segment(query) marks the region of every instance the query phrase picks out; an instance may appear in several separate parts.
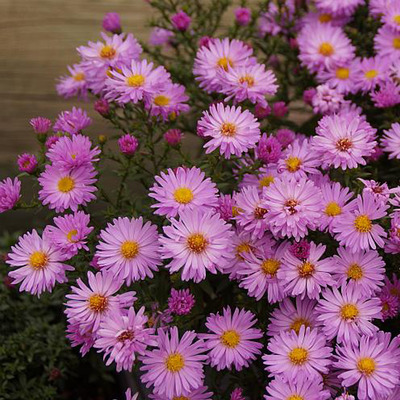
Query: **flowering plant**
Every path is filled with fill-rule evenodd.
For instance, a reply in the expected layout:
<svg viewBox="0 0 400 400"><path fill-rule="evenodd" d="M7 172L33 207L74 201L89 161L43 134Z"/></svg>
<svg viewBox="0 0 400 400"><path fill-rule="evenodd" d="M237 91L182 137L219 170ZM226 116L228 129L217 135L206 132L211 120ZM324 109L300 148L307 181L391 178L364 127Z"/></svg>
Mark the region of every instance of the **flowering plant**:
<svg viewBox="0 0 400 400"><path fill-rule="evenodd" d="M47 208L46 223L20 236L7 255L10 284L45 300L51 291L62 293L68 341L83 354L97 351L117 372L128 371L135 377L135 386L127 391L126 398L177 399L236 399L321 400L326 399L393 400L400 399L400 342L398 321L400 283L397 277L400 248L400 85L400 6L396 0L363 0L265 1L251 10L244 4L234 10L235 21L225 30L219 23L231 0L205 2L181 0L170 1L153 0L149 2L158 13L152 23L154 27L148 44L139 43L133 35L123 31L118 13L106 14L100 40L77 48L80 59L56 85L60 96L93 99L95 110L115 129L113 134L90 138L84 133L92 120L81 107L62 112L54 122L42 116L30 120L39 142L38 154L23 154L17 159L21 175L0 183L0 210ZM31 179L39 187L29 202L20 196L21 182Z"/></svg>

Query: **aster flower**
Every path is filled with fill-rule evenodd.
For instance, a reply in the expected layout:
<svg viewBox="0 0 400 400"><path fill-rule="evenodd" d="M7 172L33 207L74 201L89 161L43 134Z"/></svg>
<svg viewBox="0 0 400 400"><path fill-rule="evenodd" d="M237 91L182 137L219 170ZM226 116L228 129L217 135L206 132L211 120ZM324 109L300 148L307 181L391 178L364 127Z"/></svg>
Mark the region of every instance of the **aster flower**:
<svg viewBox="0 0 400 400"><path fill-rule="evenodd" d="M317 8L327 13L335 15L344 15L348 16L352 15L357 7L364 4L363 0L343 0L339 3L333 3L328 0L316 0L315 3Z"/></svg>
<svg viewBox="0 0 400 400"><path fill-rule="evenodd" d="M173 32L164 28L154 27L151 32L149 40L149 44L153 46L161 46L169 44L169 43L174 36Z"/></svg>
<svg viewBox="0 0 400 400"><path fill-rule="evenodd" d="M119 14L115 12L108 12L110 13L106 13L104 17L102 22L102 26L104 30L112 33L117 34L121 33L121 23Z"/></svg>
<svg viewBox="0 0 400 400"><path fill-rule="evenodd" d="M217 269L222 270L231 257L232 251L232 245L230 239L232 235L231 226L223 221L214 211L210 211L199 209L181 211L179 220L171 218L171 225L163 227L164 235L160 237L160 242L161 246L160 251L163 259L173 259L166 267L171 273L181 271L181 279L184 281L192 279L197 283L206 278L206 271L216 274Z"/></svg>
<svg viewBox="0 0 400 400"><path fill-rule="evenodd" d="M317 329L311 330L302 326L298 334L294 331L286 332L282 332L269 340L268 349L271 354L264 355L263 358L266 370L275 376L279 376L288 381L296 383L308 378L315 382L322 381L320 373L328 373L328 368L331 363L331 355L332 349L326 345L326 339Z"/></svg>
<svg viewBox="0 0 400 400"><path fill-rule="evenodd" d="M378 336L362 336L359 342L355 345L350 342L337 346L336 351L338 355L334 365L337 368L343 371L339 376L344 387L349 387L358 383L357 399L364 400L382 398L388 397L398 384L399 380L398 372L395 365L398 361L394 355L389 349L387 343L382 342L382 337Z"/></svg>
<svg viewBox="0 0 400 400"><path fill-rule="evenodd" d="M377 35L374 38L374 47L379 57L386 58L390 60L395 61L399 60L400 56L400 34L394 31L386 26L382 26L378 31Z"/></svg>
<svg viewBox="0 0 400 400"><path fill-rule="evenodd" d="M389 153L389 159L394 159L392 158L400 159L400 123L397 122L392 124L389 130L384 130L384 134L381 143L382 147L385 152Z"/></svg>
<svg viewBox="0 0 400 400"><path fill-rule="evenodd" d="M218 204L217 204L215 209L219 214L222 219L227 222L237 215L238 215L238 211L236 205L235 197L233 194L232 196L228 194L224 195L222 193L218 199Z"/></svg>
<svg viewBox="0 0 400 400"><path fill-rule="evenodd" d="M313 150L317 152L322 161L322 167L327 168L331 166L344 169L351 168L355 168L359 165L366 165L365 158L371 155L377 143L374 139L376 130L360 116L351 115L334 115L323 117L319 122L316 131L317 135L313 137L312 144Z"/></svg>
<svg viewBox="0 0 400 400"><path fill-rule="evenodd" d="M280 101L273 103L272 110L273 114L278 118L283 118L289 111L289 109L285 102L281 101Z"/></svg>
<svg viewBox="0 0 400 400"><path fill-rule="evenodd" d="M311 104L313 108L313 113L318 114L329 115L340 111L340 110L346 102L343 94L335 88L333 88L327 84L322 84L317 86L316 91L313 97L312 96Z"/></svg>
<svg viewBox="0 0 400 400"><path fill-rule="evenodd" d="M245 26L249 24L251 20L251 10L248 8L243 7L239 7L235 9L235 18L237 23L242 26Z"/></svg>
<svg viewBox="0 0 400 400"><path fill-rule="evenodd" d="M169 130L165 132L163 136L166 142L171 146L176 146L180 144L184 136L184 135L180 129L169 129Z"/></svg>
<svg viewBox="0 0 400 400"><path fill-rule="evenodd" d="M354 48L349 40L340 27L335 27L329 24L315 24L317 25L307 26L301 30L297 38L299 46L300 53L299 57L302 63L312 71L316 71L322 67L331 68L335 65L338 65L354 58Z"/></svg>
<svg viewBox="0 0 400 400"><path fill-rule="evenodd" d="M149 222L144 223L142 217L130 219L126 217L119 217L108 224L106 228L100 232L100 241L96 248L97 261L101 269L111 273L117 280L126 281L127 286L133 282L146 279L146 277L153 277L153 271L158 271L158 266L161 262L158 252L158 236L157 227Z"/></svg>
<svg viewBox="0 0 400 400"><path fill-rule="evenodd" d="M65 313L70 323L79 323L81 332L96 332L100 326L100 322L107 316L120 313L121 309L130 307L136 299L134 290L120 295L116 295L122 285L121 281L115 279L114 275L100 272L94 274L89 271L87 275L89 287L84 283L81 278L76 279L77 286L71 286L71 293L66 295L67 299Z"/></svg>
<svg viewBox="0 0 400 400"><path fill-rule="evenodd" d="M289 243L284 241L280 244L273 247L269 246L257 247L254 252L250 252L243 255L244 261L238 266L236 274L238 275L240 282L239 287L246 288L250 297L255 297L258 302L267 292L269 304L282 300L284 296L284 292L282 284L277 278L277 274L281 266L283 258L288 249Z"/></svg>
<svg viewBox="0 0 400 400"><path fill-rule="evenodd" d="M294 141L296 136L295 132L289 129L285 128L282 128L277 130L275 135L276 139L280 142L283 148L285 148Z"/></svg>
<svg viewBox="0 0 400 400"><path fill-rule="evenodd" d="M317 319L317 315L315 311L316 301L305 298L302 301L298 295L294 300L295 305L290 298L285 298L273 312L272 312L268 326L267 334L272 337L282 332L289 332L293 330L298 334L302 326L311 328L312 329L318 328L321 324Z"/></svg>
<svg viewBox="0 0 400 400"><path fill-rule="evenodd" d="M396 189L389 189L387 183L380 184L380 183L373 180L365 180L361 178L357 178L364 184L363 193L368 193L372 194L376 202L380 203L385 204L389 201L391 193L399 191Z"/></svg>
<svg viewBox="0 0 400 400"><path fill-rule="evenodd" d="M241 107L225 106L221 103L210 105L209 111L204 111L203 116L198 123L198 131L201 130L202 136L211 138L204 146L207 154L220 147L220 154L225 156L228 160L233 154L239 157L243 152L247 152L249 149L254 148L260 137L261 133L259 128L259 124L253 115L247 110L242 111Z"/></svg>
<svg viewBox="0 0 400 400"><path fill-rule="evenodd" d="M400 211L396 211L392 213L391 218L391 226L389 232L389 236L385 244L384 250L388 253L395 254L400 253Z"/></svg>
<svg viewBox="0 0 400 400"><path fill-rule="evenodd" d="M346 94L350 93L354 93L358 90L355 84L357 74L356 61L351 60L346 63L336 65L331 68L327 69L319 70L317 76L319 81L326 84L331 87L335 89L340 93Z"/></svg>
<svg viewBox="0 0 400 400"><path fill-rule="evenodd" d="M221 84L218 75L218 71L222 69L227 71L229 67L235 69L256 63L252 48L243 42L235 39L231 40L227 38L222 39L214 39L206 46L201 46L198 51L194 62L193 73L199 83L199 86L208 92L217 91L221 89Z"/></svg>
<svg viewBox="0 0 400 400"><path fill-rule="evenodd" d="M239 189L242 189L249 186L253 186L257 188L261 196L264 189L269 187L273 183L275 179L279 175L277 171L276 166L272 166L268 167L262 167L259 169L257 174L244 174L243 179L238 185Z"/></svg>
<svg viewBox="0 0 400 400"><path fill-rule="evenodd" d="M338 397L335 398L335 400L356 400L355 397L351 395L346 392L344 393Z"/></svg>
<svg viewBox="0 0 400 400"><path fill-rule="evenodd" d="M100 154L100 150L97 146L92 149L92 143L88 137L80 134L76 134L71 137L65 136L61 137L48 151L46 155L53 165L67 171L84 165L86 166L99 160L98 155Z"/></svg>
<svg viewBox="0 0 400 400"><path fill-rule="evenodd" d="M71 111L64 111L59 114L53 126L53 132L61 132L68 133L74 135L79 133L86 128L92 123L92 119L87 115L86 111L79 108L73 107Z"/></svg>
<svg viewBox="0 0 400 400"><path fill-rule="evenodd" d="M374 103L375 107L380 108L385 108L392 107L400 103L400 88L397 84L390 80L388 80L380 86L379 90L370 93L371 98Z"/></svg>
<svg viewBox="0 0 400 400"><path fill-rule="evenodd" d="M195 297L190 293L189 289L182 290L178 290L172 289L170 296L168 300L168 307L171 313L179 315L185 315L189 314L195 303Z"/></svg>
<svg viewBox="0 0 400 400"><path fill-rule="evenodd" d="M244 367L248 367L251 362L261 353L262 344L256 341L263 336L261 330L253 327L257 322L254 315L250 312L243 309L236 308L232 314L230 307L227 307L222 314L211 314L207 319L206 326L210 333L198 335L205 341L204 346L209 352L208 354L211 366L215 367L219 370L226 368L230 370L234 367L238 372Z"/></svg>
<svg viewBox="0 0 400 400"><path fill-rule="evenodd" d="M95 342L96 336L90 329L82 329L82 328L79 322L71 323L69 320L67 323L66 337L69 339L71 347L81 346L79 350L82 357L86 355L93 346Z"/></svg>
<svg viewBox="0 0 400 400"><path fill-rule="evenodd" d="M364 92L368 92L372 90L379 84L385 82L389 71L390 63L387 58L383 57L376 56L371 58L364 58L358 61L355 66L356 70L356 74L355 85L358 89Z"/></svg>
<svg viewBox="0 0 400 400"><path fill-rule="evenodd" d="M278 278L283 286L286 293L292 296L300 295L302 300L306 297L313 299L317 299L322 289L328 285L333 285L334 281L331 275L334 265L331 259L327 258L321 260L327 246L321 244L317 245L313 242L310 242L310 253L307 259L300 260L292 255L289 251L285 253L281 268L278 272Z"/></svg>
<svg viewBox="0 0 400 400"><path fill-rule="evenodd" d="M268 209L267 219L269 228L275 236L293 237L297 240L305 236L309 228L314 230L321 215L321 194L319 189L310 181L302 178L297 181L283 176L281 179L277 178L274 181L264 192L265 203Z"/></svg>
<svg viewBox="0 0 400 400"><path fill-rule="evenodd" d="M202 340L196 340L196 334L192 331L186 331L183 335L181 339L179 339L177 327L171 327L168 333L159 328L157 332L158 337L157 340L158 344L157 348L151 351L147 351L141 360L143 364L141 368L142 373L141 380L148 387L154 384L154 393L160 396L164 396L170 399L174 397L186 396L192 391L198 389L202 386L204 378L203 365L207 356L203 354L204 350L204 344Z"/></svg>
<svg viewBox="0 0 400 400"><path fill-rule="evenodd" d="M36 157L32 154L24 153L20 155L19 154L17 162L19 169L21 172L25 172L30 174L34 172L36 169L38 163Z"/></svg>
<svg viewBox="0 0 400 400"><path fill-rule="evenodd" d="M165 215L168 217L174 217L186 210L192 210L199 207L205 208L214 207L217 202L217 188L210 178L206 178L204 172L200 169L196 167L189 168L178 167L176 170L168 169L167 173L161 172L159 176L155 176L156 183L150 189L149 196L155 199L158 202L150 206L156 209L155 214L160 215Z"/></svg>
<svg viewBox="0 0 400 400"><path fill-rule="evenodd" d="M20 198L21 184L20 180L15 177L13 181L11 178L7 178L0 182L0 213L10 210L14 207Z"/></svg>
<svg viewBox="0 0 400 400"><path fill-rule="evenodd" d="M333 231L336 235L336 238L342 246L347 246L353 252L360 250L365 250L374 249L384 246L384 238L388 235L379 224L373 224L374 220L379 219L387 215L386 210L388 206L384 204L376 202L373 195L369 193L364 193L361 197L360 195L348 205L353 211L347 211L338 217L333 227Z"/></svg>
<svg viewBox="0 0 400 400"><path fill-rule="evenodd" d="M80 249L89 250L86 239L93 229L93 227L89 226L90 216L81 211L78 211L73 214L68 214L59 217L55 217L53 220L55 226L48 226L44 229L47 236L52 242L56 248L66 254L70 258L77 254Z"/></svg>
<svg viewBox="0 0 400 400"><path fill-rule="evenodd" d="M243 394L243 389L239 387L232 391L230 396L230 400L246 400L246 399Z"/></svg>
<svg viewBox="0 0 400 400"><path fill-rule="evenodd" d="M400 281L394 273L392 276L393 283L388 277L385 277L385 283L383 291L386 293L390 293L391 295L396 296L399 300L400 302Z"/></svg>
<svg viewBox="0 0 400 400"><path fill-rule="evenodd" d="M139 145L139 142L136 137L130 134L125 134L118 139L118 145L121 152L123 154L127 156L132 156L136 151Z"/></svg>
<svg viewBox="0 0 400 400"><path fill-rule="evenodd" d="M282 152L282 146L278 139L273 136L269 136L264 133L261 137L259 141L255 150L256 157L262 161L266 164L272 163L276 163L280 159Z"/></svg>
<svg viewBox="0 0 400 400"><path fill-rule="evenodd" d="M185 31L189 28L191 21L191 17L183 11L181 9L178 13L174 14L171 18L171 22L174 28L180 31Z"/></svg>
<svg viewBox="0 0 400 400"><path fill-rule="evenodd" d="M31 125L35 133L40 134L46 134L50 130L52 123L48 118L40 117L35 117L37 118L32 118L30 121L30 125Z"/></svg>
<svg viewBox="0 0 400 400"><path fill-rule="evenodd" d="M94 184L96 181L96 172L92 166L82 166L68 172L61 170L57 166L47 165L45 171L40 175L38 179L41 189L39 192L39 198L43 205L48 205L49 209L54 209L59 213L69 208L74 211L77 211L79 205L85 205L97 197L92 193L97 190Z"/></svg>
<svg viewBox="0 0 400 400"><path fill-rule="evenodd" d="M380 299L382 309L381 310L381 315L382 313L381 319L384 321L390 318L392 318L396 317L399 312L400 303L398 298L397 297L385 292L383 292L379 294L379 301Z"/></svg>
<svg viewBox="0 0 400 400"><path fill-rule="evenodd" d="M303 239L298 242L294 242L288 249L291 254L295 257L301 260L303 260L309 258L311 245L310 244L307 240Z"/></svg>
<svg viewBox="0 0 400 400"><path fill-rule="evenodd" d="M208 389L206 386L202 386L197 389L194 390L187 394L187 396L175 397L173 398L185 400L186 397L186 399L195 400L212 400L213 393L208 391ZM162 396L151 394L150 393L149 398L155 400L168 400L167 396Z"/></svg>
<svg viewBox="0 0 400 400"><path fill-rule="evenodd" d="M132 102L137 103L146 96L151 95L155 91L170 81L170 76L163 66L159 66L153 69L153 64L145 59L140 61L132 60L129 66L121 65L119 69L111 70L106 82L105 95L106 100L114 100L120 103L124 104Z"/></svg>
<svg viewBox="0 0 400 400"><path fill-rule="evenodd" d="M56 86L57 93L61 96L67 99L76 96L85 100L87 99L88 91L88 84L86 80L84 69L81 64L75 64L72 66L67 66L70 75L60 77L58 82Z"/></svg>
<svg viewBox="0 0 400 400"><path fill-rule="evenodd" d="M331 398L330 394L327 390L323 390L323 383L307 378L299 380L296 382L284 380L281 376L276 376L274 380L270 382L266 389L268 394L263 397L267 400L296 400L300 399L315 400L327 400Z"/></svg>
<svg viewBox="0 0 400 400"><path fill-rule="evenodd" d="M241 67L235 68L228 67L227 71L222 68L219 70L217 76L219 76L221 80L221 92L227 96L225 101L234 100L234 102L242 102L248 99L251 103L255 104L257 103L264 107L267 106L266 95L274 95L277 91L278 87L275 75L271 70L266 70L264 64L255 64L253 65L246 65Z"/></svg>
<svg viewBox="0 0 400 400"><path fill-rule="evenodd" d="M94 348L98 349L98 352L104 352L104 357L107 366L114 362L116 363L116 368L117 372L124 370L131 371L137 355L144 355L145 351L148 346L156 346L157 342L154 335L154 329L145 327L148 319L144 314L146 308L142 307L136 313L134 308L130 307L126 315L119 313L114 313L110 314L101 321L100 327L97 332L96 340L94 344Z"/></svg>
<svg viewBox="0 0 400 400"><path fill-rule="evenodd" d="M11 247L11 251L8 255L6 261L10 266L18 268L8 273L13 280L12 283L15 284L21 283L19 291L26 291L39 296L42 292L47 291L51 292L56 283L62 283L67 282L66 271L72 271L74 268L63 263L68 257L55 246L53 244L46 235L41 236L34 230L21 236L16 245Z"/></svg>

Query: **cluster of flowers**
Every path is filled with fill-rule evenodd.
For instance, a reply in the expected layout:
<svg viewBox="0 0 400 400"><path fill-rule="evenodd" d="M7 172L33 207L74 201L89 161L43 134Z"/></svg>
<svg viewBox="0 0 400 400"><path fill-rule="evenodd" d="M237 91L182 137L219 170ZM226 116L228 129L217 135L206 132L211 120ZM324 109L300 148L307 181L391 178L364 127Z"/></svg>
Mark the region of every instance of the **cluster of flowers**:
<svg viewBox="0 0 400 400"><path fill-rule="evenodd" d="M278 35L294 22L300 63L321 83L305 91L303 99L320 118L311 137L287 128L262 134L262 124L273 111L275 117L283 117L288 111L286 103L275 101L271 109L265 96L275 96L279 88L275 74L258 61L251 46L237 39L202 38L194 59L193 74L201 89L213 97L197 124L197 135L204 140L205 153L230 163L238 185L227 194L199 167L185 165L156 172L149 193L154 222L122 216L114 219L94 237L85 207L96 198L96 165L102 153L82 131L92 122L80 108L61 113L53 127L54 135L50 135L51 121L40 117L30 121L46 150L44 171L37 171L38 161L33 155L23 154L17 162L22 172L37 173L41 188L37 196L43 205L64 215L55 217L40 236L35 230L20 237L6 260L14 268L9 274L22 290L38 295L67 280L66 272L74 269L69 262L80 252L88 252L93 258L87 278L78 278L66 298L67 336L84 356L92 347L103 353L107 365L115 363L117 371L131 370L138 361L141 381L153 390L152 399L211 399L213 395L205 385L205 368L241 371L261 356L270 379L266 388L266 400L352 400L356 392L359 400L395 400L400 398L400 338L380 330L385 320L397 317L400 305L400 280L385 275L385 256L400 254L400 188L370 179L358 178L359 193L354 193L330 172L345 175L386 155L391 159L400 159L400 124L395 122L380 136L352 95L369 96L376 108L387 108L400 104L400 5L395 1L369 1L369 13L382 23L375 38L374 57L358 58L344 28L364 0L315 0L315 10L295 21L295 1L286 2L285 18L277 23L278 7L271 2L268 11L260 15L259 30L263 35ZM148 117L161 116L164 123L189 110L184 85L174 84L165 68L139 59L142 48L131 34L121 33L118 17L111 13L104 21L105 29L114 33L101 41L77 48L83 62L70 68L71 76L61 79L56 89L61 95L86 97L89 91L98 96L95 107L103 115L108 115L110 107L142 107ZM190 315L197 301L189 289L172 290L165 311L145 309L141 293L123 289L135 283L153 278L164 269L184 282L201 283L210 274L226 275L255 302L277 303L270 315L257 316L246 308L227 307L207 315L201 332L181 331L174 325L175 317ZM187 32L192 19L182 10L171 17L172 30L157 28L150 41L157 46L167 43L177 32ZM14 208L19 202L21 182L8 178L0 184L0 212ZM127 133L118 140L121 153L133 158L141 142ZM237 24L245 27L252 18L248 8L236 9ZM183 135L177 130L169 130L163 135L170 146L178 145ZM231 395L232 400L245 399L239 387ZM88 240L93 244L94 252L89 251ZM257 326L261 323L267 327L265 332Z"/></svg>

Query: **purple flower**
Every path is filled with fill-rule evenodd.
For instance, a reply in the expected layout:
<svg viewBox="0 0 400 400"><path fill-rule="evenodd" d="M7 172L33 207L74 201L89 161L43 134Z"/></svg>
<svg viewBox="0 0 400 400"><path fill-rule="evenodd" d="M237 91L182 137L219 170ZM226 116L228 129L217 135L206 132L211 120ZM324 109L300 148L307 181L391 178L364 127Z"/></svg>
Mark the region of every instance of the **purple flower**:
<svg viewBox="0 0 400 400"><path fill-rule="evenodd" d="M285 102L281 101L274 103L272 109L273 112L276 117L281 118L285 116L288 112L288 108Z"/></svg>
<svg viewBox="0 0 400 400"><path fill-rule="evenodd" d="M34 172L36 169L38 163L36 157L32 154L24 153L18 156L18 158L17 163L20 171L22 172L26 172L30 174Z"/></svg>
<svg viewBox="0 0 400 400"><path fill-rule="evenodd" d="M189 289L183 290L178 290L172 289L170 296L168 300L168 307L171 313L179 315L185 315L189 314L195 303L195 297L190 293Z"/></svg>
<svg viewBox="0 0 400 400"><path fill-rule="evenodd" d="M156 27L152 30L149 41L150 45L155 46L160 46L168 44L174 36L174 34L172 31L162 28Z"/></svg>
<svg viewBox="0 0 400 400"><path fill-rule="evenodd" d="M275 134L277 140L281 143L282 147L285 148L289 145L292 144L296 137L296 133L291 130L286 128L282 128L282 129L277 130L276 135Z"/></svg>
<svg viewBox="0 0 400 400"><path fill-rule="evenodd" d="M115 34L120 34L122 30L120 21L120 17L118 13L114 12L109 12L111 13L106 13L103 19L102 25L104 30Z"/></svg>
<svg viewBox="0 0 400 400"><path fill-rule="evenodd" d="M20 198L21 184L20 180L16 177L13 181L11 178L7 178L0 182L0 213L10 210L14 207Z"/></svg>
<svg viewBox="0 0 400 400"><path fill-rule="evenodd" d="M384 85L380 86L379 90L371 92L370 96L374 103L375 107L380 108L385 108L392 107L400 103L400 88L397 84L390 80L388 80Z"/></svg>
<svg viewBox="0 0 400 400"><path fill-rule="evenodd" d="M171 129L164 133L164 138L167 143L172 146L176 146L181 143L183 136L183 134L181 130L177 129Z"/></svg>
<svg viewBox="0 0 400 400"><path fill-rule="evenodd" d="M190 16L185 13L184 11L180 10L178 13L174 14L171 18L171 22L174 27L175 28L180 31L186 31L190 25L191 21L191 20Z"/></svg>
<svg viewBox="0 0 400 400"><path fill-rule="evenodd" d="M71 111L64 111L60 113L53 127L53 131L57 132L61 131L73 135L80 133L84 129L88 127L92 123L92 119L87 115L86 111L79 108L73 107Z"/></svg>
<svg viewBox="0 0 400 400"><path fill-rule="evenodd" d="M266 164L273 163L277 163L281 156L282 152L282 147L279 141L273 136L268 136L264 133L258 143L255 151L257 158L261 160Z"/></svg>
<svg viewBox="0 0 400 400"><path fill-rule="evenodd" d="M88 90L88 85L85 72L82 63L80 64L75 64L72 66L68 66L68 68L70 75L60 77L58 82L56 86L57 93L61 96L65 98L70 98L74 96L87 100Z"/></svg>
<svg viewBox="0 0 400 400"><path fill-rule="evenodd" d="M139 145L139 143L135 136L134 136L130 134L126 134L124 135L118 139L118 143L121 153L122 153L127 156L132 156L136 151Z"/></svg>
<svg viewBox="0 0 400 400"><path fill-rule="evenodd" d="M108 104L107 100L101 98L101 99L96 100L94 104L94 110L98 112L101 115L105 117L109 115L110 109L109 102Z"/></svg>
<svg viewBox="0 0 400 400"><path fill-rule="evenodd" d="M230 400L246 400L244 396L243 395L243 389L241 388L237 388L233 390L230 396Z"/></svg>
<svg viewBox="0 0 400 400"><path fill-rule="evenodd" d="M46 134L50 129L52 124L51 120L48 119L43 117L35 117L37 118L33 118L30 120L30 124L33 128L35 133L40 134Z"/></svg>
<svg viewBox="0 0 400 400"><path fill-rule="evenodd" d="M235 15L236 21L239 25L244 26L248 25L250 23L251 19L251 11L249 8L241 7L240 7L235 10Z"/></svg>
<svg viewBox="0 0 400 400"><path fill-rule="evenodd" d="M267 116L271 114L272 110L270 106L265 104L264 105L258 104L256 104L254 111L254 115L259 119L263 119L267 117Z"/></svg>
<svg viewBox="0 0 400 400"><path fill-rule="evenodd" d="M314 96L315 96L317 92L315 88L311 88L304 90L303 95L303 100L306 104L311 105L312 105L312 100Z"/></svg>
<svg viewBox="0 0 400 400"><path fill-rule="evenodd" d="M290 247L290 251L292 255L299 259L306 259L309 257L310 253L310 243L306 240L301 240L301 241L293 243Z"/></svg>

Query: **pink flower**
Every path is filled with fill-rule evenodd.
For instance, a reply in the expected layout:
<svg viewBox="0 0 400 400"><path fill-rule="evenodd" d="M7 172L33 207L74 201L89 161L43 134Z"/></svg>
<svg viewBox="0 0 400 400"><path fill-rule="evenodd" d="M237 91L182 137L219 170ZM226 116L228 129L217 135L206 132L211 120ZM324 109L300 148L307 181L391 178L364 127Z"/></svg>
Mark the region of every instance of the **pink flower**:
<svg viewBox="0 0 400 400"><path fill-rule="evenodd" d="M181 396L182 400L185 400L185 398L192 400L212 400L213 396L213 392L208 392L208 388L205 386L198 387L200 388L194 390L187 393L187 396ZM155 400L168 400L168 398L164 395L165 396L160 396L156 394L151 394L150 393L149 398ZM178 397L173 397L179 400L180 398Z"/></svg>
<svg viewBox="0 0 400 400"><path fill-rule="evenodd" d="M84 129L88 127L92 122L92 120L85 111L79 108L73 107L71 111L64 111L59 114L53 126L53 132L61 132L68 133L72 135L78 134Z"/></svg>
<svg viewBox="0 0 400 400"><path fill-rule="evenodd" d="M191 17L184 12L185 11L180 10L178 13L174 14L171 18L171 22L174 28L180 31L185 31L189 28L191 21Z"/></svg>
<svg viewBox="0 0 400 400"><path fill-rule="evenodd" d="M164 133L164 138L167 143L171 146L176 146L180 144L184 136L181 130L177 129L170 129Z"/></svg>
<svg viewBox="0 0 400 400"><path fill-rule="evenodd" d="M357 92L356 80L358 76L357 66L357 62L353 60L350 60L345 63L333 66L332 68L321 70L319 70L317 76L319 81L326 84L331 87L335 89L340 93L344 94L353 93Z"/></svg>
<svg viewBox="0 0 400 400"><path fill-rule="evenodd" d="M149 40L149 44L153 46L161 46L169 44L171 40L174 36L173 32L164 28L154 27L151 32L151 34Z"/></svg>
<svg viewBox="0 0 400 400"><path fill-rule="evenodd" d="M386 242L384 250L388 253L395 254L400 253L400 211L396 211L392 213L391 218L391 226L389 232L389 237L387 241Z"/></svg>
<svg viewBox="0 0 400 400"><path fill-rule="evenodd" d="M20 180L15 177L13 181L11 178L7 178L0 182L0 213L10 210L14 207L20 198L21 184Z"/></svg>
<svg viewBox="0 0 400 400"><path fill-rule="evenodd" d="M375 91L370 94L372 100L373 100L375 107L380 108L385 108L392 107L400 103L400 88L397 84L390 80L386 80L385 84L381 85L378 91Z"/></svg>
<svg viewBox="0 0 400 400"><path fill-rule="evenodd" d="M109 103L105 99L101 98L97 100L96 100L94 104L94 110L98 112L100 115L104 116L104 117L109 115L110 109Z"/></svg>
<svg viewBox="0 0 400 400"><path fill-rule="evenodd" d="M357 88L365 93L374 89L377 85L385 82L387 77L390 64L388 58L376 56L378 57L366 58L358 61L356 65L356 80L355 84Z"/></svg>
<svg viewBox="0 0 400 400"><path fill-rule="evenodd" d="M118 139L118 145L121 152L122 153L127 156L132 156L136 151L139 145L139 141L136 138L136 137L130 134L125 134Z"/></svg>
<svg viewBox="0 0 400 400"><path fill-rule="evenodd" d="M375 50L380 57L395 61L400 60L400 33L393 30L386 26L382 26L378 31L378 32L374 39L374 46Z"/></svg>
<svg viewBox="0 0 400 400"><path fill-rule="evenodd" d="M256 104L254 110L254 115L259 119L263 119L270 115L272 111L271 107L269 105L263 106L260 104Z"/></svg>
<svg viewBox="0 0 400 400"><path fill-rule="evenodd" d="M179 315L185 315L189 314L195 303L195 297L190 293L189 289L183 290L178 290L172 289L170 296L168 300L168 307L171 313Z"/></svg>
<svg viewBox="0 0 400 400"><path fill-rule="evenodd" d="M279 118L283 118L288 112L289 110L285 102L281 101L274 103L272 109L274 115Z"/></svg>
<svg viewBox="0 0 400 400"><path fill-rule="evenodd" d="M115 34L120 34L122 30L121 27L120 17L118 13L114 12L108 12L110 13L106 13L104 17L102 22L102 26L104 30Z"/></svg>
<svg viewBox="0 0 400 400"><path fill-rule="evenodd" d="M261 137L258 143L255 151L257 158L261 160L266 164L273 163L277 163L281 156L282 152L282 146L278 139L273 136L268 136L264 133Z"/></svg>
<svg viewBox="0 0 400 400"><path fill-rule="evenodd" d="M310 89L306 89L303 93L303 100L306 104L311 105L312 105L312 100L314 96L315 96L317 92L315 88L308 88Z"/></svg>
<svg viewBox="0 0 400 400"><path fill-rule="evenodd" d="M385 292L383 292L379 294L379 299L381 303L382 308L381 311L382 315L381 319L384 321L387 319L391 318L395 318L399 312L400 303L398 298L396 296L389 294Z"/></svg>
<svg viewBox="0 0 400 400"><path fill-rule="evenodd" d="M298 242L294 242L290 247L289 250L291 254L295 257L299 259L306 259L308 258L310 254L310 250L311 246L309 242L308 241L303 239Z"/></svg>
<svg viewBox="0 0 400 400"><path fill-rule="evenodd" d="M292 130L284 128L280 128L282 129L277 130L276 135L275 134L277 140L281 143L282 147L285 148L292 143L295 139L295 132L292 131Z"/></svg>
<svg viewBox="0 0 400 400"><path fill-rule="evenodd" d="M395 158L400 160L400 123L395 122L391 125L390 129L384 130L384 134L381 143L382 147L385 152L389 153L389 158L391 159Z"/></svg>
<svg viewBox="0 0 400 400"><path fill-rule="evenodd" d="M31 174L36 170L38 163L36 157L32 154L24 153L20 155L19 154L17 162L19 169L21 172L25 172Z"/></svg>
<svg viewBox="0 0 400 400"><path fill-rule="evenodd" d="M246 400L244 396L243 395L243 389L241 388L237 388L233 390L230 396L230 400Z"/></svg>
<svg viewBox="0 0 400 400"><path fill-rule="evenodd" d="M345 103L344 96L342 93L326 84L322 84L317 86L316 91L313 97L312 96L311 104L313 108L313 112L316 114L330 115L338 112Z"/></svg>
<svg viewBox="0 0 400 400"><path fill-rule="evenodd" d="M89 329L82 329L82 328L79 322L70 323L68 320L67 325L66 337L71 341L71 347L81 346L80 351L82 357L86 355L93 346L96 338L96 335Z"/></svg>
<svg viewBox="0 0 400 400"><path fill-rule="evenodd" d="M30 124L33 128L35 133L40 134L46 134L50 129L52 124L51 120L48 119L43 117L35 117L37 118L33 118L30 120Z"/></svg>
<svg viewBox="0 0 400 400"><path fill-rule="evenodd" d="M244 26L248 25L250 23L251 19L251 11L249 8L241 7L240 7L235 9L235 15L236 21L239 25Z"/></svg>
<svg viewBox="0 0 400 400"><path fill-rule="evenodd" d="M57 93L61 96L67 99L76 96L83 99L83 100L87 100L88 94L88 84L85 73L84 69L81 64L75 64L72 66L68 66L69 75L60 77L58 82L56 86Z"/></svg>
<svg viewBox="0 0 400 400"><path fill-rule="evenodd" d="M207 317L206 327L210 333L200 334L200 338L204 339L204 346L209 351L208 355L211 366L219 370L226 368L230 370L234 367L237 371L241 371L244 367L248 367L251 361L255 360L257 356L261 354L262 343L255 341L263 336L261 330L253 327L257 322L254 315L250 312L245 310L236 308L233 313L229 307L223 310L223 314L212 314Z"/></svg>

